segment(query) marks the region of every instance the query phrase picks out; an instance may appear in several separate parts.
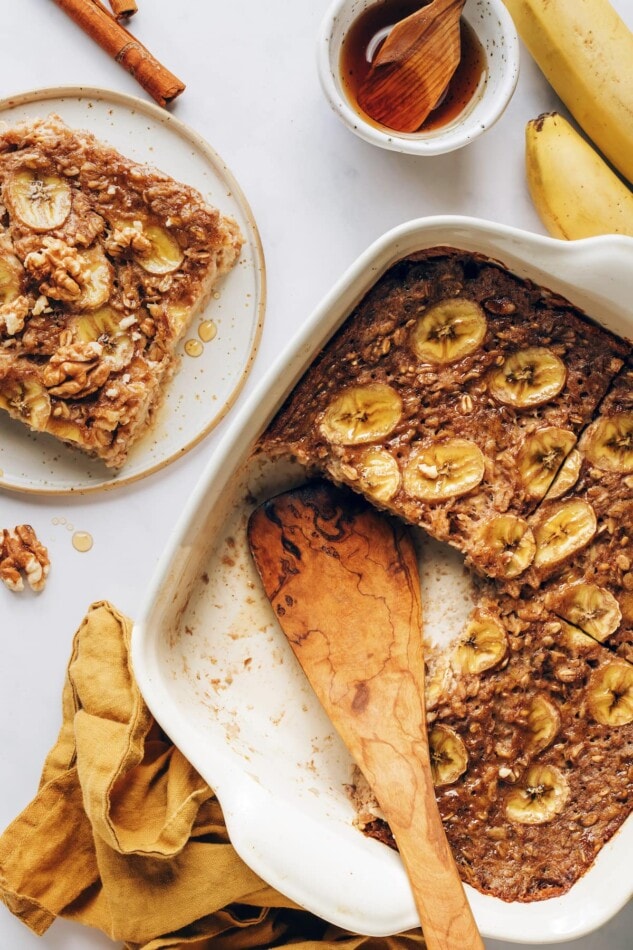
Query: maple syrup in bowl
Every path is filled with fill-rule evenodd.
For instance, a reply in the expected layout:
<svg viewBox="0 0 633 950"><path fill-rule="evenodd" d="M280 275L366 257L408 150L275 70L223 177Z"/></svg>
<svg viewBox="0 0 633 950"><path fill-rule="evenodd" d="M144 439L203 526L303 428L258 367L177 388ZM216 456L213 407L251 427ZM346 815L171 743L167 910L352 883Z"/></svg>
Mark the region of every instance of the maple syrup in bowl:
<svg viewBox="0 0 633 950"><path fill-rule="evenodd" d="M322 87L331 106L352 132L375 145L397 151L421 155L436 155L463 147L493 125L503 113L516 87L519 63L519 42L513 22L501 0L467 0L460 23L461 45L460 62L439 103L415 133L400 133L374 121L358 104L358 91L371 69L372 61L393 25L424 6L423 0L334 0L322 23L317 48L319 74Z"/></svg>

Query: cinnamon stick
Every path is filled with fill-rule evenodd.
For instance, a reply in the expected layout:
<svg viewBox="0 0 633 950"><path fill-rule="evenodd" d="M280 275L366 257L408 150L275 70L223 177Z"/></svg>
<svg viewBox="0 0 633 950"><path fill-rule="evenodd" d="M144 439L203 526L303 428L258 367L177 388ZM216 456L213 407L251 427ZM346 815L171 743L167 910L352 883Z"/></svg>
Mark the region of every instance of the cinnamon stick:
<svg viewBox="0 0 633 950"><path fill-rule="evenodd" d="M114 15L116 19L124 18L128 18L138 11L138 8L135 0L109 0Z"/></svg>
<svg viewBox="0 0 633 950"><path fill-rule="evenodd" d="M133 75L137 81L160 105L165 106L183 92L186 87L177 77L168 70L130 33L122 26L98 0L53 0L63 11L108 54Z"/></svg>

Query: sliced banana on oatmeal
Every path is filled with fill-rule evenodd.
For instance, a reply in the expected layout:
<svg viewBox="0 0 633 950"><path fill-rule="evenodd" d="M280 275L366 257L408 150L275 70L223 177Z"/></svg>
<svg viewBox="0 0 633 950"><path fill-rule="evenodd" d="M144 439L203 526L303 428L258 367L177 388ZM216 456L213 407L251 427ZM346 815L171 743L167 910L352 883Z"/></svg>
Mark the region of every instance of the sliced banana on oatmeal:
<svg viewBox="0 0 633 950"><path fill-rule="evenodd" d="M540 752L550 745L560 730L561 720L558 708L552 699L542 694L536 694L530 704L527 715L527 723L530 733L529 740L530 752L535 753Z"/></svg>
<svg viewBox="0 0 633 950"><path fill-rule="evenodd" d="M506 801L506 816L510 821L520 824L538 825L549 822L562 812L568 800L570 792L568 782L564 774L553 765L535 765L528 769L522 781L511 790Z"/></svg>
<svg viewBox="0 0 633 950"><path fill-rule="evenodd" d="M148 224L143 227L143 236L149 241L151 246L149 252L142 254L137 252L134 256L141 267L149 273L156 275L162 275L170 273L178 269L183 262L184 256L182 249L176 240L166 229L159 226Z"/></svg>
<svg viewBox="0 0 633 950"><path fill-rule="evenodd" d="M375 442L389 435L397 425L402 415L402 401L397 392L387 384L371 383L372 384L351 386L340 392L330 403L324 411L320 426L321 433L331 444L350 445Z"/></svg>
<svg viewBox="0 0 633 950"><path fill-rule="evenodd" d="M633 413L625 412L616 415L601 417L590 425L584 433L581 445L584 452L589 461L598 468L604 471L628 474L633 472Z"/></svg>
<svg viewBox="0 0 633 950"><path fill-rule="evenodd" d="M579 476L583 458L582 453L577 449L573 449L566 458L546 493L546 499L551 500L559 498L566 494L576 483Z"/></svg>
<svg viewBox="0 0 633 950"><path fill-rule="evenodd" d="M22 268L19 260L12 255L4 254L0 252L0 306L11 303L21 294L22 286Z"/></svg>
<svg viewBox="0 0 633 950"><path fill-rule="evenodd" d="M386 450L378 447L370 447L361 451L354 462L358 472L358 486L367 494L378 501L388 502L400 488L401 476L396 458Z"/></svg>
<svg viewBox="0 0 633 950"><path fill-rule="evenodd" d="M457 733L449 727L441 724L435 724L431 730L429 736L429 750L432 774L434 785L438 786L452 784L466 771L468 763L468 755L463 742Z"/></svg>
<svg viewBox="0 0 633 950"><path fill-rule="evenodd" d="M633 666L624 660L615 660L595 670L590 677L587 687L587 704L592 717L601 724L615 727L624 725L633 721Z"/></svg>
<svg viewBox="0 0 633 950"><path fill-rule="evenodd" d="M513 514L503 514L490 519L478 531L473 551L473 561L490 576L509 579L516 578L528 568L534 559L536 548L536 541L531 528L525 520Z"/></svg>
<svg viewBox="0 0 633 950"><path fill-rule="evenodd" d="M574 432L554 426L547 426L528 435L517 456L518 471L528 498L543 498L564 461L576 443Z"/></svg>
<svg viewBox="0 0 633 950"><path fill-rule="evenodd" d="M404 487L409 495L430 502L436 502L463 495L475 488L482 481L485 471L485 460L481 450L477 444L469 440L455 438L414 448L407 461L403 476Z"/></svg>
<svg viewBox="0 0 633 950"><path fill-rule="evenodd" d="M65 221L71 211L71 190L68 181L53 175L41 174L31 169L23 169L10 176L4 187L4 197L10 214L16 217L25 225L35 231L47 231L60 227Z"/></svg>
<svg viewBox="0 0 633 950"><path fill-rule="evenodd" d="M527 408L537 406L547 402L559 394L565 385L567 373L563 361L554 353L545 347L531 347L516 352L508 356L500 367L492 373L490 380L490 392L499 402L519 408Z"/></svg>
<svg viewBox="0 0 633 950"><path fill-rule="evenodd" d="M47 391L37 380L16 380L9 378L0 381L0 406L8 411L10 415L18 418L29 425L32 429L39 430L45 429L51 412L51 402Z"/></svg>
<svg viewBox="0 0 633 950"><path fill-rule="evenodd" d="M430 306L419 318L412 331L411 342L413 350L420 360L430 363L447 364L461 359L477 350L481 345L486 335L487 323L484 311L476 302L462 298L456 297L442 300Z"/></svg>
<svg viewBox="0 0 633 950"><path fill-rule="evenodd" d="M596 533L597 521L594 510L589 503L581 499L573 499L559 502L543 511L540 518L533 527L536 549L533 563L536 568L547 568L563 561L588 544Z"/></svg>
<svg viewBox="0 0 633 950"><path fill-rule="evenodd" d="M552 608L562 617L570 623L575 625L599 642L603 642L617 630L623 617L617 600L607 589L591 583L575 583L566 586L559 592L549 598Z"/></svg>
<svg viewBox="0 0 633 950"><path fill-rule="evenodd" d="M456 673L471 674L477 674L494 667L500 663L506 655L508 646L506 634L500 623L494 618L478 610L467 625L454 650L451 657L451 664Z"/></svg>
<svg viewBox="0 0 633 950"><path fill-rule="evenodd" d="M79 256L81 267L80 281L81 291L80 295L72 301L73 308L81 310L95 310L103 306L109 299L112 291L114 270L100 246L95 246L83 252Z"/></svg>
<svg viewBox="0 0 633 950"><path fill-rule="evenodd" d="M128 332L120 328L121 314L109 306L105 306L91 312L78 315L73 318L71 325L74 329L77 339L82 342L98 342L102 348L102 358L109 363L111 371L118 371L130 363L134 354L134 344Z"/></svg>

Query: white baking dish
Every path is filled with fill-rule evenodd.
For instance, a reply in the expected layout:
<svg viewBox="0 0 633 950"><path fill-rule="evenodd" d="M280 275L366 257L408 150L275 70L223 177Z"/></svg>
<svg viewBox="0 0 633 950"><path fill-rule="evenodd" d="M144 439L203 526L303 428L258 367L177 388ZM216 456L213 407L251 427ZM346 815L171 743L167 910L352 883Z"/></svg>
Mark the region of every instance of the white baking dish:
<svg viewBox="0 0 633 950"><path fill-rule="evenodd" d="M191 499L160 565L133 633L133 661L140 688L157 720L218 794L234 846L245 862L270 884L316 914L351 931L384 936L416 926L418 921L404 870L397 853L364 836L353 826L354 811L344 787L351 774L351 761L313 695L263 596L245 541L246 520L255 503L302 479L304 473L286 463L266 464L249 459L254 441L321 347L364 294L393 262L416 250L442 244L482 253L563 295L617 333L629 337L633 331L633 239L613 236L566 243L475 219L451 216L422 219L395 228L372 245L338 282L236 415ZM485 936L530 944L570 940L597 928L621 908L632 893L628 859L633 850L633 820L629 820L603 849L590 871L563 897L527 904L503 902L466 888L478 925ZM430 544L422 560L426 629L437 640L457 634L469 608L468 585L459 557L440 545Z"/></svg>

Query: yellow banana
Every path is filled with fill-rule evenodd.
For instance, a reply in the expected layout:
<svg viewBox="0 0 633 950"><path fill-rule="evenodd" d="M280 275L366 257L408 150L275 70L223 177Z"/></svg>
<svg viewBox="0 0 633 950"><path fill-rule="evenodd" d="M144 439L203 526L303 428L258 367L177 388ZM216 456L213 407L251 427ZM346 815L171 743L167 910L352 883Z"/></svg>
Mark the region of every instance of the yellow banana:
<svg viewBox="0 0 633 950"><path fill-rule="evenodd" d="M629 181L633 183L633 34L608 0L504 0L521 38L548 81L594 144Z"/></svg>
<svg viewBox="0 0 633 950"><path fill-rule="evenodd" d="M633 236L633 193L611 169L601 157L561 114L549 113L528 122L526 129L526 169L528 188L537 211L545 227L552 236L571 240L602 234L621 234Z"/></svg>

